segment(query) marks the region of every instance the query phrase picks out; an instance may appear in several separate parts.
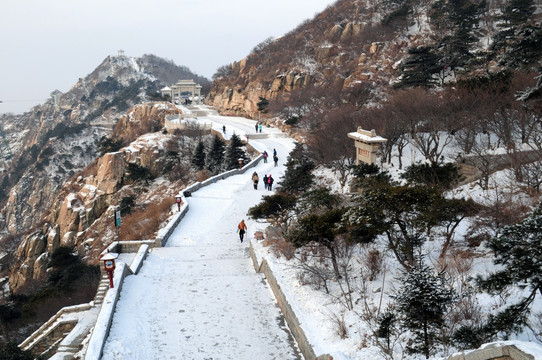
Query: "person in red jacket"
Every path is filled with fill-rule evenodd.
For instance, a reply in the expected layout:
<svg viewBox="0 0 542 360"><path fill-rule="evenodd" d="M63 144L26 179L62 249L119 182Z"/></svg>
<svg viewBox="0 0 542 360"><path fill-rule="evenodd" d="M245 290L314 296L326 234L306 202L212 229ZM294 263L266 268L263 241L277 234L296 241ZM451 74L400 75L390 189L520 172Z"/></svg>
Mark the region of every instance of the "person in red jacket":
<svg viewBox="0 0 542 360"><path fill-rule="evenodd" d="M247 227L243 219L239 224L238 227L238 231L241 243L243 242L244 235L247 229Z"/></svg>
<svg viewBox="0 0 542 360"><path fill-rule="evenodd" d="M272 177L271 173L268 178L267 183L268 184L267 188L270 192L272 189L272 187L274 180Z"/></svg>

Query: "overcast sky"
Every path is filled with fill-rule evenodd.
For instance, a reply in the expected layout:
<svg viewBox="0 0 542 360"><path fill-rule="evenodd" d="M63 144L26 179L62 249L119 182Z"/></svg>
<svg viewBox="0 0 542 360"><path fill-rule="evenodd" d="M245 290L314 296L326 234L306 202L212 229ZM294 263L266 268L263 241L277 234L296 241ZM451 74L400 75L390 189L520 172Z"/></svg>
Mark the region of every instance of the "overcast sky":
<svg viewBox="0 0 542 360"><path fill-rule="evenodd" d="M65 93L81 78L89 74L109 55L116 55L119 49L124 49L125 55L138 57L144 54L153 54L173 61L178 65L188 66L195 73L211 78L218 67L244 58L255 45L269 37L278 37L293 29L303 21L322 11L336 0L106 0L3 0L0 6L0 41L2 48L0 59L0 105L0 113L10 112L19 113L26 111L36 104L44 102L55 88Z"/></svg>

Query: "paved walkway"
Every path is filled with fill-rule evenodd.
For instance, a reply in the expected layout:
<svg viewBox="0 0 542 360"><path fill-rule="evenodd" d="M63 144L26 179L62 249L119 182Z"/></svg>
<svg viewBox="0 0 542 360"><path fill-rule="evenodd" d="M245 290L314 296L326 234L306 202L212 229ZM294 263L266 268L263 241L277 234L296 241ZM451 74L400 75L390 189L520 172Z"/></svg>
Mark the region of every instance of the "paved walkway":
<svg viewBox="0 0 542 360"><path fill-rule="evenodd" d="M125 280L109 337L105 347L103 359L248 359L299 359L291 335L287 329L271 292L261 274L255 273L249 256L248 243L256 230L262 230L264 226L248 221L246 214L248 208L260 202L262 195L269 195L260 182L259 190L254 190L250 178L254 170L263 177L264 173L271 173L277 181L284 171L284 166L274 167L271 161L265 165L262 160L257 167L243 175L236 175L194 192L189 199L189 211L164 248L155 248L145 261L142 269L137 276L130 276ZM252 146L272 152L275 147L285 160L286 156L293 147L292 139L277 138L254 141ZM249 228L244 243L240 242L235 228L241 219L246 219Z"/></svg>

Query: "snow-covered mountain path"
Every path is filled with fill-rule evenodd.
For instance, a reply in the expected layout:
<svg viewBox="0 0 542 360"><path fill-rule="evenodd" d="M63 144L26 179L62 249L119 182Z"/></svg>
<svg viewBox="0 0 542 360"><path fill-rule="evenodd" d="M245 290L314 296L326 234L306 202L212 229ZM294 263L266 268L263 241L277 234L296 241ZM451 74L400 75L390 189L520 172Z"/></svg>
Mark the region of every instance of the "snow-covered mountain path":
<svg viewBox="0 0 542 360"><path fill-rule="evenodd" d="M261 181L256 191L251 184L251 175L254 170L261 176L271 173L277 182L284 172L283 164L294 145L293 140L279 137L250 141L254 147L272 154L275 147L281 159L275 168L271 159L266 165L263 161L245 174L233 176L196 191L189 199L189 211L175 231L165 247L152 249L138 275L127 277L124 283L102 359L282 359L298 359L291 335L287 329L271 292L261 274L255 273L249 254L248 245L255 231L263 230L264 225L250 221L246 215L248 208L260 202L262 196L272 194L264 189ZM254 121L238 118L231 124L226 117L210 116L206 121L220 122L212 126L221 128L223 123L238 134L254 132ZM248 229L244 243L240 242L236 229L241 219L245 219ZM277 131L272 128L263 131Z"/></svg>

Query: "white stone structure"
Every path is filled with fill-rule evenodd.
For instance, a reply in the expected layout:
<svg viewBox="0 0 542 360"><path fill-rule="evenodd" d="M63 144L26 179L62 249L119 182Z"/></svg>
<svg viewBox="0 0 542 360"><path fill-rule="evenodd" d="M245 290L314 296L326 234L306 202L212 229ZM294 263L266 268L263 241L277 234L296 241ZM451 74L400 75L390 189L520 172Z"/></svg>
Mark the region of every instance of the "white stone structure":
<svg viewBox="0 0 542 360"><path fill-rule="evenodd" d="M169 96L172 101L179 101L181 98L183 93L189 92L192 97L194 102L201 105L201 90L202 86L195 83L193 79L189 80L179 80L176 84L162 88L161 91L162 96Z"/></svg>
<svg viewBox="0 0 542 360"><path fill-rule="evenodd" d="M59 90L54 90L50 95L53 100L53 102L55 107L59 107L60 105L60 98L62 94Z"/></svg>
<svg viewBox="0 0 542 360"><path fill-rule="evenodd" d="M376 156L380 143L384 143L387 142L387 139L376 135L375 130L367 131L358 126L357 132L348 133L348 137L355 140L356 154L356 165L358 165L362 162L369 164L374 164L376 161Z"/></svg>

